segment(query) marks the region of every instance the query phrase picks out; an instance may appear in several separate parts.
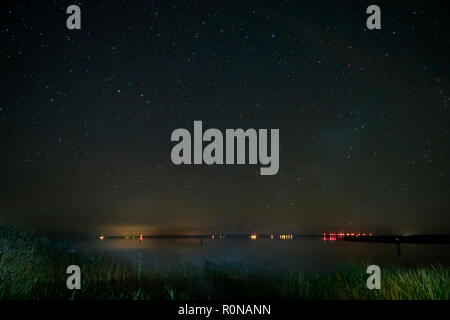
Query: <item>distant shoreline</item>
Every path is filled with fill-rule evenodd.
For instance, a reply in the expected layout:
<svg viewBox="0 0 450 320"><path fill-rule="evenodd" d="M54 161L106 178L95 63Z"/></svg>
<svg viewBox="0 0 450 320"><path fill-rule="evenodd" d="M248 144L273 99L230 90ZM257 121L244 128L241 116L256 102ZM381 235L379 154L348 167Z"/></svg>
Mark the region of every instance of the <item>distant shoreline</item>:
<svg viewBox="0 0 450 320"><path fill-rule="evenodd" d="M339 240L348 241L363 242L386 243L399 243L422 244L450 244L450 235L411 235L407 236L393 235L388 236L344 236Z"/></svg>
<svg viewBox="0 0 450 320"><path fill-rule="evenodd" d="M221 235L217 234L213 235L209 234L210 235L143 235L142 238L205 238L214 239L237 238L250 238L252 235L243 235L239 234L227 235ZM140 235L120 235L118 236L103 236L105 239L110 238L121 238L119 239L128 238L134 238L136 239L140 237ZM288 234L294 237L300 238L311 237L320 237L322 236L317 234L311 235L298 235L292 234L294 235ZM268 234L256 234L257 238L270 239L272 235ZM279 235L287 235L285 234L273 234L274 239L279 239Z"/></svg>
<svg viewBox="0 0 450 320"><path fill-rule="evenodd" d="M410 235L406 236L400 235L372 235L370 236L364 235L343 236L335 240L362 242L385 243L400 243L423 244L450 244L450 234L441 234L439 235ZM142 238L147 239L209 239L213 240L245 238L251 238L251 235L246 235L237 234L233 235L142 235ZM254 236L257 236L253 239L276 239L286 240L279 237L286 235L278 234L263 234ZM102 236L103 239L139 239L141 235L130 235L128 236L124 235L122 236ZM320 238L324 236L317 234L303 235L299 235L293 234L291 239L298 238Z"/></svg>

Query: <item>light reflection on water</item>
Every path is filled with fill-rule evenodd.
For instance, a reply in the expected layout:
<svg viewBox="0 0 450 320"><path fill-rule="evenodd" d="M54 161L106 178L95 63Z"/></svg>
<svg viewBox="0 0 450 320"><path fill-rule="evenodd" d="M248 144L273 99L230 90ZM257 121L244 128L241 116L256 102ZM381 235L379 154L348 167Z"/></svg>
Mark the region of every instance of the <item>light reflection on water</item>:
<svg viewBox="0 0 450 320"><path fill-rule="evenodd" d="M319 238L309 237L301 237L286 241L278 239L260 238L253 240L246 238L204 239L194 238L144 238L140 244L139 239L107 238L102 241L97 239L83 242L80 247L96 253L105 253L124 260L142 263L149 266L170 267L182 264L204 267L208 265L242 264L263 271L282 271L291 270L314 271L331 271L343 263L348 262L369 262L380 266L395 265L411 265L435 262L450 266L450 245L446 244L439 245L401 244L401 260L398 256L398 252L395 244L381 243L372 243L337 241L325 242Z"/></svg>

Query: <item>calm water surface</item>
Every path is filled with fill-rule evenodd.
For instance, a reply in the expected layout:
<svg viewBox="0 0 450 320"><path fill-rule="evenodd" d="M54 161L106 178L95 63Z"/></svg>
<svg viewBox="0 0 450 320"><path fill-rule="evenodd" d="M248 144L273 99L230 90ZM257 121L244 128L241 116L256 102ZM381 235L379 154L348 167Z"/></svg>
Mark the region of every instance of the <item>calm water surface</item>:
<svg viewBox="0 0 450 320"><path fill-rule="evenodd" d="M202 247L198 238L146 238L140 243L138 239L109 238L102 240L90 240L79 244L82 248L91 252L105 254L128 261L142 263L149 266L168 267L173 267L180 264L186 264L202 267L217 265L238 264L252 269L264 271L284 271L291 270L314 271L331 271L346 262L369 262L380 266L397 265L414 265L435 262L450 266L450 244L437 245L405 244L400 245L401 257L398 256L398 251L395 244L353 242L339 241L324 241L319 238L311 237L301 237L290 240L270 239L259 239L253 240L245 238L203 239Z"/></svg>

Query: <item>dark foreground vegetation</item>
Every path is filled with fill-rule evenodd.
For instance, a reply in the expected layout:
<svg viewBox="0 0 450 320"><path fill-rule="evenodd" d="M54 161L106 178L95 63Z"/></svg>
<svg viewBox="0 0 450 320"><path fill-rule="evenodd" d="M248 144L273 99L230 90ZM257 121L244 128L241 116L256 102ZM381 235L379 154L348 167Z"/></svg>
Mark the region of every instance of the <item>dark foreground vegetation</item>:
<svg viewBox="0 0 450 320"><path fill-rule="evenodd" d="M178 300L191 299L371 299L441 299L448 300L450 296L450 267L439 265L427 265L411 269L396 267L383 269L381 290L368 290L366 286L366 265L350 264L344 266L336 272L315 274L298 272L267 274L252 272L235 265L214 265L204 268L183 265L169 269L148 268L138 264L127 264L112 259L79 252L66 243L49 240L48 238L17 231L11 228L0 226L0 299L22 299L43 300L66 299L174 299ZM66 286L66 267L71 264L79 265L82 271L82 290L69 291Z"/></svg>

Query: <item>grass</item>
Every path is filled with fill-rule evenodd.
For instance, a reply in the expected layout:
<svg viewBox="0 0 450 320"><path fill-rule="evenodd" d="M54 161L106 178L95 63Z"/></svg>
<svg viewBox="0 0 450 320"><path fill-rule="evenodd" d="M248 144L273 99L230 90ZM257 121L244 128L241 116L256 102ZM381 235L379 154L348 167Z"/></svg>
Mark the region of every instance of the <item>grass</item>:
<svg viewBox="0 0 450 320"><path fill-rule="evenodd" d="M0 299L9 300L68 300L72 299L117 300L146 300L239 299L243 300L266 299L292 300L301 299L377 299L398 300L437 299L448 300L450 296L450 267L439 265L428 265L412 268L394 267L382 270L381 290L368 290L366 286L366 264L348 264L333 273L313 273L289 272L274 274L263 274L233 265L210 265L203 269L186 265L182 265L169 269L147 268L139 264L121 263L110 258L91 255L79 252L66 243L48 240L48 238L18 231L4 226L0 226ZM82 290L67 290L66 284L67 276L66 269L69 264L79 265L82 272Z"/></svg>

